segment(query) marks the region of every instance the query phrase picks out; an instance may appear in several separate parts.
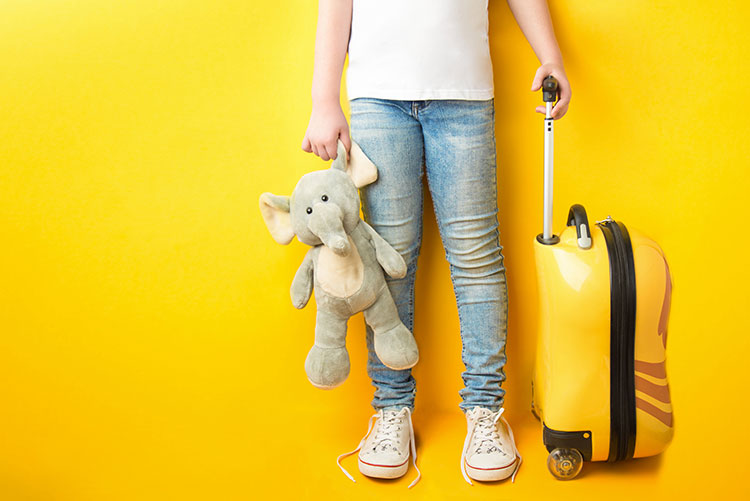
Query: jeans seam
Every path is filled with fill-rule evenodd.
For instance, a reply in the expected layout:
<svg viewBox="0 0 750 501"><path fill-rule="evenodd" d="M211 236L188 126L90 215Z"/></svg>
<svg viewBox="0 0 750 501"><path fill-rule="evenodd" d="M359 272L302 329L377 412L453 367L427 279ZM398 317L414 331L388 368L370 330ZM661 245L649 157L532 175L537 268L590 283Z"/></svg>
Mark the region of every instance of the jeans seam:
<svg viewBox="0 0 750 501"><path fill-rule="evenodd" d="M423 220L424 216L423 212L424 202L424 198L422 194L422 185L420 182L420 193L419 197L421 201L419 208L419 213L417 235L417 247L416 249L417 259L421 252L423 225ZM410 318L412 329L412 335L414 330L415 290L415 286L417 267L417 263L415 263L415 269L411 284L410 285ZM420 169L420 181L422 180L421 171L421 166Z"/></svg>
<svg viewBox="0 0 750 501"><path fill-rule="evenodd" d="M358 105L368 103L377 105L382 106L386 106L397 109L398 111L407 115L411 116L410 109L409 111L405 110L400 101L380 98L361 97L350 100L350 109L352 114L357 114L360 112L354 110Z"/></svg>

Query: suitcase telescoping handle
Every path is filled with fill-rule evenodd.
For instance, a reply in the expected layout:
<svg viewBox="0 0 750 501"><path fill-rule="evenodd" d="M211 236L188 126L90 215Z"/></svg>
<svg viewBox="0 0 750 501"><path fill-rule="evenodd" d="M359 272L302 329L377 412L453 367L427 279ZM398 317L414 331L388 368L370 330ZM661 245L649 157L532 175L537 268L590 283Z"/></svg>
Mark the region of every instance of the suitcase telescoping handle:
<svg viewBox="0 0 750 501"><path fill-rule="evenodd" d="M542 88L543 92L543 100L546 105L546 115L544 123L545 130L544 135L544 222L543 234L537 235L537 240L543 244L551 245L559 242L559 237L552 233L553 193L553 147L554 121L551 116L552 107L557 98L558 84L557 80L551 74L543 82ZM578 204L571 206L568 216L567 226L576 226L578 247L582 249L590 249L592 244L588 219L584 207Z"/></svg>
<svg viewBox="0 0 750 501"><path fill-rule="evenodd" d="M546 105L546 116L544 122L544 208L543 215L544 219L543 234L536 238L543 244L554 244L559 242L559 238L552 234L553 190L553 120L551 116L552 107L557 98L558 82L552 75L546 77L542 84L543 96L543 100Z"/></svg>

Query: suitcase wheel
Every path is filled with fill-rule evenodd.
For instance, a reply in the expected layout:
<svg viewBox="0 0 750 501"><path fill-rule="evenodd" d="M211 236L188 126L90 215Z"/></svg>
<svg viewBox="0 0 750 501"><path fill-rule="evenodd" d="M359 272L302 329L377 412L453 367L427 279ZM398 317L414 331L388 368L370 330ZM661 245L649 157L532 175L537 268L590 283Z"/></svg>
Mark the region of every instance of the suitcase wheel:
<svg viewBox="0 0 750 501"><path fill-rule="evenodd" d="M574 478L580 473L583 463L583 458L580 452L576 449L556 448L549 454L547 462L548 468L554 477L559 480L569 480Z"/></svg>

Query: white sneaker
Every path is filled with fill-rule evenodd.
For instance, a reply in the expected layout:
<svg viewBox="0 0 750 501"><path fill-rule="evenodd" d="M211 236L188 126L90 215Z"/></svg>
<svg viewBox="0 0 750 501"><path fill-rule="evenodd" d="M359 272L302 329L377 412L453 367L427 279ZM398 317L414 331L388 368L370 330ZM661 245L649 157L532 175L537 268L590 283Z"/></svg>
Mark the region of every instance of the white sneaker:
<svg viewBox="0 0 750 501"><path fill-rule="evenodd" d="M495 481L504 479L512 475L514 481L516 472L520 466L522 459L516 448L511 428L507 422L502 416L504 409L494 412L486 408L476 407L466 412L467 424L467 434L461 459L461 469L464 477L468 483L472 484L469 477L479 481Z"/></svg>
<svg viewBox="0 0 750 501"><path fill-rule="evenodd" d="M400 410L382 409L372 416L369 421L367 433L354 451L340 455L336 462L349 479L356 481L341 464L342 459L359 451L358 460L359 469L362 474L370 477L391 479L403 476L407 472L410 452L414 466L418 473L417 478L409 485L409 489L418 482L421 477L421 473L416 465L416 450L410 408L404 407Z"/></svg>

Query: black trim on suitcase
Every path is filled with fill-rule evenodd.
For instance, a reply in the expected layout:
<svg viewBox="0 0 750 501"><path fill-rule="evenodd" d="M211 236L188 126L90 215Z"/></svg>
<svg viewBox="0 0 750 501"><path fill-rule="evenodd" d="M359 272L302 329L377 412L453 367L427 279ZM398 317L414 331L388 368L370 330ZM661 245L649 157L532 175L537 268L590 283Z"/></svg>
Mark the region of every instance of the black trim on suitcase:
<svg viewBox="0 0 750 501"><path fill-rule="evenodd" d="M554 430L549 428L544 423L543 428L543 442L548 451L551 452L557 448L577 449L581 454L585 461L591 461L592 453L592 435L591 431L578 431L570 432Z"/></svg>
<svg viewBox="0 0 750 501"><path fill-rule="evenodd" d="M606 221L600 224L607 245L610 263L611 295L610 363L611 367L610 380L610 447L608 461L613 462L632 458L634 454L636 430L635 391L634 362L636 297L635 269L632 246L628 231L622 223L615 221Z"/></svg>
<svg viewBox="0 0 750 501"><path fill-rule="evenodd" d="M539 233L536 238L539 243L546 245L552 245L556 244L560 242L560 240L558 236L553 234L549 239L545 239L542 233Z"/></svg>

